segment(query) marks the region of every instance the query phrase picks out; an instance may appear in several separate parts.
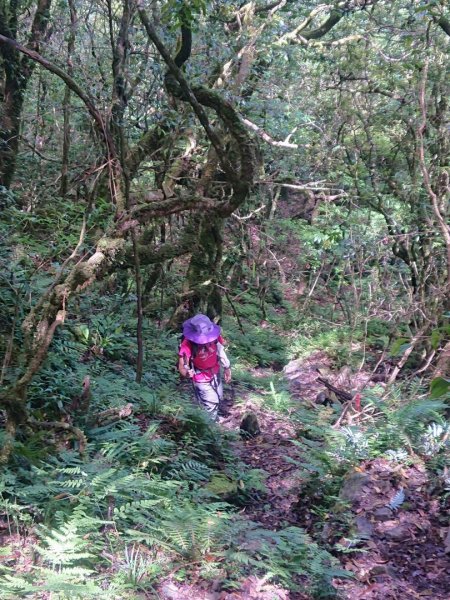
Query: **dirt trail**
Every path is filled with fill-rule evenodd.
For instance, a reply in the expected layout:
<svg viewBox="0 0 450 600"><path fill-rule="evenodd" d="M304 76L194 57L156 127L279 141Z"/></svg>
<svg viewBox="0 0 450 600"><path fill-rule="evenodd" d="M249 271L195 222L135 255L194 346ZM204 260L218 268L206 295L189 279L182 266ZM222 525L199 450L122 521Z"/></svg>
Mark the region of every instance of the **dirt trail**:
<svg viewBox="0 0 450 600"><path fill-rule="evenodd" d="M293 464L289 464L286 460L287 456L295 460L299 458L297 450L291 440L295 438L295 430L287 417L283 418L271 411L263 410L251 399L245 398L238 404L226 407L226 417L220 421L224 428L237 431L245 413L253 412L257 417L262 434L250 439L243 439L232 444L236 456L250 468L264 470L268 475L265 481L267 492L261 502L257 502L245 508L244 513L250 520L260 522L262 526L272 529L280 528L284 525L296 523L297 518L292 510L298 499L299 486L301 482L297 474L298 468Z"/></svg>
<svg viewBox="0 0 450 600"><path fill-rule="evenodd" d="M431 484L423 463L406 466L381 458L362 461L356 472L351 471L344 480L341 493L348 503L348 517L351 521L350 535L361 538L358 552L339 555L342 566L355 574L355 578L335 582L341 597L347 600L450 600L450 530L448 519L443 513L438 501L430 495ZM227 428L238 429L243 415L250 410L257 415L262 433L257 438L235 443L234 450L237 456L251 468L262 469L268 473L266 494L261 502L245 508L245 515L269 529L276 529L291 524L307 528L311 523L308 506L302 504L301 480L298 467L286 461L286 457L293 459L300 465L302 458L292 440L297 436L288 416L284 417L261 408L244 394L240 405L230 406L222 425ZM330 360L324 353L316 352L307 359L292 361L284 368L292 399L312 405L318 393L325 388L317 381L318 369L337 387L348 390L361 390L369 384L368 373L351 374L346 368L338 373L332 373ZM271 595L236 595L223 598L294 599L307 597L272 587ZM332 517L321 537L331 546L347 543L339 534ZM400 493L406 496L399 508L392 509L385 506ZM262 376L270 376L270 372L262 372Z"/></svg>
<svg viewBox="0 0 450 600"><path fill-rule="evenodd" d="M282 416L272 411L262 409L257 401L258 395L263 400L263 393L254 389L250 394L249 389L235 386L231 395L228 387L222 409L223 415L220 419L220 426L231 431L238 431L243 417L248 412L256 413L261 431L260 435L251 439L243 439L232 442L233 451L238 459L252 469L262 469L268 474L265 483L267 492L262 497L241 511L248 519L260 524L263 528L275 530L298 523L298 517L295 512L295 506L298 502L301 483L297 466L286 461L287 456L295 460L300 458L296 447L292 442L295 437L295 430L288 416ZM311 600L309 595L298 592L291 592L255 576L249 576L237 592L206 590L198 586L168 582L159 589L162 598L169 600ZM274 371L260 369L252 373L257 377L270 377L275 375Z"/></svg>
<svg viewBox="0 0 450 600"><path fill-rule="evenodd" d="M231 444L236 457L250 468L263 470L268 475L265 481L266 493L242 511L249 519L268 529L276 530L289 525L298 525L298 515L296 511L301 487L298 467L288 462L285 457L300 461L299 451L292 441L297 434L288 414L284 416L261 407L264 403L264 393L257 389L252 390L235 384L230 395L230 388L226 391L220 421L222 428L237 432L245 414L251 412L257 416L261 434L254 438L237 440ZM167 586L160 589L162 597L172 600L312 600L309 595L299 592L293 592L251 575L243 582L240 590L232 592L205 590L197 586L171 583ZM285 376L289 382L290 392L294 400L311 402L322 388L316 381L318 375L317 368L327 368L330 364L325 354L317 353L307 360L291 362L285 370ZM279 375L268 369L257 369L252 372L255 378L269 378Z"/></svg>
<svg viewBox="0 0 450 600"><path fill-rule="evenodd" d="M262 502L246 508L244 513L251 519L270 529L277 529L288 524L298 524L297 506L301 487L301 480L298 473L298 466L286 460L286 456L296 462L301 460L297 447L292 441L296 438L297 432L288 415L284 416L262 408L252 398L255 394L237 393L240 400L237 404L225 401L225 418L221 420L221 425L227 429L238 430L243 417L247 412L252 412L257 416L261 431L260 435L252 439L239 441L233 445L236 455L245 463L253 469L263 469L268 475L266 482L267 493ZM330 361L324 352L316 352L307 359L292 361L284 368L284 375L288 382L291 396L294 401L312 404L318 392L323 390L323 386L316 381L319 375L318 369L329 369ZM260 377L269 377L275 374L271 371L259 369L255 374Z"/></svg>
<svg viewBox="0 0 450 600"><path fill-rule="evenodd" d="M383 458L364 462L356 473L354 489L351 483L354 472L344 481L349 507L349 518L353 520L354 534L361 537L360 552L340 555L342 566L356 574L354 579L335 581L341 598L348 600L450 600L450 565L445 548L450 552L450 527L446 526L437 502L429 496L428 488L429 482L424 468L415 465L403 468ZM261 434L255 438L238 440L232 444L235 455L250 468L264 470L267 474L266 493L242 511L248 518L266 528L275 530L290 525L308 528L311 523L310 508L305 504L302 511L301 482L298 466L302 459L295 444L296 431L288 415L283 416L261 407L258 396L263 400L263 392L255 390L250 392L237 388L238 401L225 400L224 415L220 420L222 428L237 431L245 413L252 412L258 417ZM292 399L312 405L318 393L325 388L317 381L319 368L332 383L343 389L361 389L368 384L368 375L363 373L353 376L346 371L332 374L330 360L324 353L316 352L305 360L291 361L284 370ZM161 597L176 600L310 600L310 596L297 592L291 592L252 576L243 581L240 591L229 592L209 590L184 585ZM400 488L406 491L406 505L395 510L386 509L386 498L392 499ZM346 543L336 534L331 517L330 525L321 537L329 544ZM259 370L253 375L269 378L275 374L269 370ZM296 461L297 465L287 461L286 457Z"/></svg>

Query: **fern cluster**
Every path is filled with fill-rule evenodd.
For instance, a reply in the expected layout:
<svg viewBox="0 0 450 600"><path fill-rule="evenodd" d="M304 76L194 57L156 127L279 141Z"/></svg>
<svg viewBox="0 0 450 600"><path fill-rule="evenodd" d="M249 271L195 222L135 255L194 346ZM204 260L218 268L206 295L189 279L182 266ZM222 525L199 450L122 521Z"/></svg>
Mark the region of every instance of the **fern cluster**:
<svg viewBox="0 0 450 600"><path fill-rule="evenodd" d="M261 528L258 524L251 522L245 522L241 519L235 519L227 531L227 536L225 540L226 550L224 554L231 576L233 565L243 565L246 570L258 573L267 580L279 581L291 589L300 589L300 581L305 581L305 576L310 583L309 590L315 597L336 596L331 584L333 577L348 577L349 573L340 569L338 561L322 548L306 533L300 528L291 526L277 531L272 531Z"/></svg>

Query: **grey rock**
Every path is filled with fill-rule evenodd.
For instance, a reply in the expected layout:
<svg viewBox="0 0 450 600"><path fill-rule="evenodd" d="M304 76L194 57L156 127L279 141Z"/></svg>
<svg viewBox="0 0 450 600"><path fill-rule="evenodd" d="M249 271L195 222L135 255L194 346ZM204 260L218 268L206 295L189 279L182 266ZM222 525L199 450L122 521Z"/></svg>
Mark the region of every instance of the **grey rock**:
<svg viewBox="0 0 450 600"><path fill-rule="evenodd" d="M261 432L258 421L257 416L253 413L248 413L243 419L240 425L240 429L241 433L244 437L254 437L258 436Z"/></svg>
<svg viewBox="0 0 450 600"><path fill-rule="evenodd" d="M404 541L410 537L410 532L408 528L404 525L399 525L395 527L384 532L385 537L393 541Z"/></svg>
<svg viewBox="0 0 450 600"><path fill-rule="evenodd" d="M387 507L381 507L374 511L373 515L376 521L380 521L382 522L390 520L392 517L392 510Z"/></svg>
<svg viewBox="0 0 450 600"><path fill-rule="evenodd" d="M361 497L362 491L370 481L370 477L366 474L361 472L354 472L347 476L342 487L339 495L341 499L347 501L351 503L358 501Z"/></svg>
<svg viewBox="0 0 450 600"><path fill-rule="evenodd" d="M379 564L372 567L369 573L370 577L371 576L387 575L391 577L396 577L396 572L394 568L388 563L386 564Z"/></svg>
<svg viewBox="0 0 450 600"><path fill-rule="evenodd" d="M447 532L446 536L444 540L445 553L450 553L450 527Z"/></svg>
<svg viewBox="0 0 450 600"><path fill-rule="evenodd" d="M362 535L366 537L370 537L372 535L373 531L373 526L371 522L365 517L361 515L357 516L355 521L357 530L359 535Z"/></svg>
<svg viewBox="0 0 450 600"><path fill-rule="evenodd" d="M166 583L161 586L160 591L162 594L164 599L167 600L179 600L180 598L180 593L178 588L174 583L170 582Z"/></svg>
<svg viewBox="0 0 450 600"><path fill-rule="evenodd" d="M283 370L285 374L288 379L294 379L299 376L300 376L300 372L303 367L304 363L304 359L296 359L291 361L285 366Z"/></svg>

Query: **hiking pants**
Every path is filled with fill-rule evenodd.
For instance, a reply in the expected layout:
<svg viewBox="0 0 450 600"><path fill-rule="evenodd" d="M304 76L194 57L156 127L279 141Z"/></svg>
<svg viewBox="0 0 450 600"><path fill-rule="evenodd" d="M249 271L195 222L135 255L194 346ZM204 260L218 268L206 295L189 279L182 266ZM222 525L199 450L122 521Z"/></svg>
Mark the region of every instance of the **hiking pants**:
<svg viewBox="0 0 450 600"><path fill-rule="evenodd" d="M220 373L217 373L210 382L194 382L194 388L196 400L201 407L206 410L212 419L216 421L218 417L219 404L222 400L223 396L223 386Z"/></svg>

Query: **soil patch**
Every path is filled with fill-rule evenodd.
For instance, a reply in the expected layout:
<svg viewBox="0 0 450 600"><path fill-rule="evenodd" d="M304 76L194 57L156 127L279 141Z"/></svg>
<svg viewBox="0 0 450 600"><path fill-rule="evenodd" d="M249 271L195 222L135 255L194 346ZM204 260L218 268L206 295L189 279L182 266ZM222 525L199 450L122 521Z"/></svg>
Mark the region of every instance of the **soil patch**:
<svg viewBox="0 0 450 600"><path fill-rule="evenodd" d="M347 547L348 553L336 550L343 567L354 574L354 579L336 580L335 584L341 598L348 600L408 600L418 599L450 600L450 527L437 500L429 494L430 484L425 468L421 463L407 466L380 458L361 463L359 468L347 474L340 492L341 500L348 502L351 527L347 540L339 529L341 515L330 512L329 521L323 530L320 541L330 547ZM318 518L314 513L313 501L308 506L306 497L301 501L302 480L299 474L302 458L294 442L297 433L288 414L283 416L261 407L257 399L258 393L239 390L225 401L220 423L225 429L238 430L243 416L252 411L258 418L261 434L255 438L238 440L232 444L235 456L252 469L261 469L267 473L266 493L242 511L265 528L275 530L291 524L303 527L312 533ZM306 359L291 361L284 369L292 398L313 407L318 393L325 389L317 379L322 375L340 389L353 392L369 386L370 375L364 372L353 374L346 368L333 373L331 361L325 353L317 352ZM197 596L185 588L185 595L173 596L174 600L182 598L204 600L308 600L309 596L300 593L290 592L252 576L243 581L241 590L231 592L197 591ZM274 374L269 370L260 370L255 376L267 377ZM345 546L356 538L356 546Z"/></svg>
<svg viewBox="0 0 450 600"><path fill-rule="evenodd" d="M350 502L354 521L354 535L365 538L361 548L362 552L343 560L344 567L355 572L356 579L341 581L339 586L348 599L393 600L399 598L427 598L435 600L450 600L450 556L446 552L445 540L448 533L448 517L444 515L437 500L429 496L430 483L424 466L420 464L405 467L380 458L362 464L357 483L354 472L348 475L340 494ZM332 535L332 525L328 533ZM339 540L342 545L346 540Z"/></svg>
<svg viewBox="0 0 450 600"><path fill-rule="evenodd" d="M240 400L238 404L225 403L224 411L225 415L221 420L221 424L225 429L238 430L244 415L250 412L256 414L261 431L255 438L245 439L232 443L233 451L239 459L252 469L260 469L267 473L267 478L265 482L267 492L260 501L246 507L243 512L247 515L249 519L260 523L266 528L275 530L298 521L293 508L297 501L301 482L296 465L288 462L287 457L295 461L300 459L297 447L291 442L295 437L295 429L288 416L283 416L268 410L263 410L249 397L244 394L239 394Z"/></svg>

